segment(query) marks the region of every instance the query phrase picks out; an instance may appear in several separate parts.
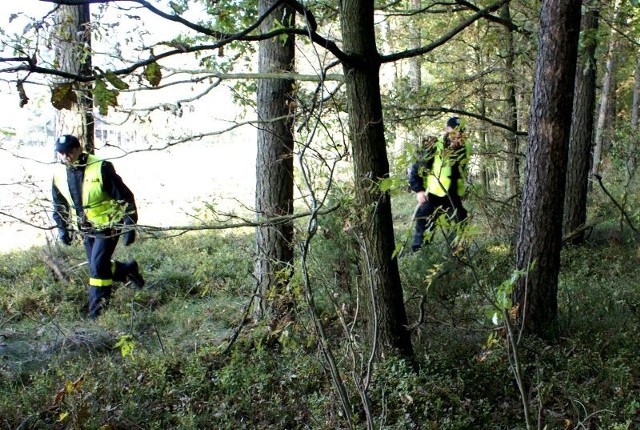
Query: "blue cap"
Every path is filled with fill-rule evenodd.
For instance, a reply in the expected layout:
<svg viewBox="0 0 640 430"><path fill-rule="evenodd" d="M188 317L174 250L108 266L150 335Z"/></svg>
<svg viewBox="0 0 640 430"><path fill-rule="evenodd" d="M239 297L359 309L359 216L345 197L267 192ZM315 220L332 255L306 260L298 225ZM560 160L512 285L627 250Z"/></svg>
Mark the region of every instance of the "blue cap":
<svg viewBox="0 0 640 430"><path fill-rule="evenodd" d="M77 137L70 135L63 135L56 139L55 146L55 150L60 153L64 153L65 154L70 152L74 149L80 147L80 143Z"/></svg>
<svg viewBox="0 0 640 430"><path fill-rule="evenodd" d="M448 126L446 127L456 128L460 126L461 124L459 117L455 116L450 118L449 118L446 124Z"/></svg>

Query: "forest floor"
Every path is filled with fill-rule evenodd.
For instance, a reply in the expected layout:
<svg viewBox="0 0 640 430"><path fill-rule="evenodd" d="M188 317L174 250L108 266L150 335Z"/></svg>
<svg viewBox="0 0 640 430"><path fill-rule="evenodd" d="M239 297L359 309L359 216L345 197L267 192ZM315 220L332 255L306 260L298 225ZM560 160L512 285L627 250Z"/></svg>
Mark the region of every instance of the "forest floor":
<svg viewBox="0 0 640 430"><path fill-rule="evenodd" d="M632 429L640 427L640 362L636 359L640 344L640 247L627 228L625 235L614 222L597 226L583 246L564 248L558 293L560 341L550 344L523 337L515 344L495 307L512 276L512 251L506 241L488 239L482 216L477 215L462 255L454 255L439 232L429 247L398 259L415 354L411 362L396 356L372 364L362 336L355 239L344 232L344 214L337 212L322 219L321 232L313 241L307 267L315 297L314 308L305 299L298 269L286 294L291 311L273 324L255 323L247 314L254 296L252 232L201 232L178 235L143 235L132 247L118 247L115 258L139 260L148 284L142 289L119 286L108 310L95 322L86 318L86 265L80 242L64 248L54 243L0 255L0 428L205 429L519 429ZM398 242L410 234L413 195L399 195L396 216ZM309 318L313 310L325 328L326 342L335 359L337 374L332 374L318 334ZM65 277L56 275L48 258L53 260ZM493 237L498 218L492 217Z"/></svg>

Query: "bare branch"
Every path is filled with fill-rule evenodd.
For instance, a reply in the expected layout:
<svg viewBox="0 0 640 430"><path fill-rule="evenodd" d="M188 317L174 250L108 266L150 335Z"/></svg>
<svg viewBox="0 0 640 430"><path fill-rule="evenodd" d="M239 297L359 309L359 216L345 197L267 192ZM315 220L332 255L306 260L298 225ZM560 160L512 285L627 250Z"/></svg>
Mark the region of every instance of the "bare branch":
<svg viewBox="0 0 640 430"><path fill-rule="evenodd" d="M495 3L483 9L479 9L476 13L461 22L455 27L433 42L428 45L418 48L411 49L396 53L387 55L383 55L380 59L382 63L393 62L402 59L410 58L422 55L432 51L441 46L478 20L487 17L490 13L495 11L511 0L500 0Z"/></svg>
<svg viewBox="0 0 640 430"><path fill-rule="evenodd" d="M640 234L638 230L634 225L633 221L624 208L620 205L603 184L601 175L595 174L592 176L595 177L604 193L605 193L619 210L625 220L629 226L636 234L636 235Z"/></svg>
<svg viewBox="0 0 640 430"><path fill-rule="evenodd" d="M65 5L104 4L109 3L128 2L137 3L157 15L170 21L179 23L199 33L211 36L220 39L215 49L236 40L251 41L265 40L288 34L307 36L315 43L325 48L342 61L352 58L341 50L336 43L325 38L317 33L317 23L312 13L300 2L293 0L285 0L277 2L270 8L251 25L244 30L235 34L226 34L194 23L185 19L177 14L169 14L158 9L145 0L39 0L45 2ZM282 4L288 5L304 16L310 28L283 28L257 35L249 36L250 33L257 29L264 19Z"/></svg>
<svg viewBox="0 0 640 430"><path fill-rule="evenodd" d="M183 232L194 231L232 229L246 227L250 227L275 226L287 223L295 219L305 218L310 216L315 218L319 215L324 215L332 212L338 209L341 205L336 205L325 209L299 213L291 215L267 218L258 221L250 220L237 216L235 218L241 221L231 222L233 223L209 224L181 226L172 226L162 227L142 225L137 225L137 228L143 231L151 233L156 232L179 231Z"/></svg>
<svg viewBox="0 0 640 430"><path fill-rule="evenodd" d="M514 24L512 21L501 18L490 14L486 14L485 17L488 20L499 24L507 28L508 30L518 32L528 36L532 33ZM469 9L473 10L477 12L481 12L481 9L477 6L465 0L457 0L457 3Z"/></svg>

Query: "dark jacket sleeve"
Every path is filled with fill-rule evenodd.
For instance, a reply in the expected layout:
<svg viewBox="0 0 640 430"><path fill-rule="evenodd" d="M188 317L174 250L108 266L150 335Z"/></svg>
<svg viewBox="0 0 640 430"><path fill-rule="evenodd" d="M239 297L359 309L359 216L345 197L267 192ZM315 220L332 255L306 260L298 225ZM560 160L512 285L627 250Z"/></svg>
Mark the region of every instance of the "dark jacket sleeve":
<svg viewBox="0 0 640 430"><path fill-rule="evenodd" d="M418 161L411 166L409 173L409 186L412 191L416 192L425 191L424 180L431 169L434 161L434 151L430 149L422 151L418 154Z"/></svg>
<svg viewBox="0 0 640 430"><path fill-rule="evenodd" d="M53 217L54 221L59 229L67 230L70 216L70 205L54 183L52 183Z"/></svg>
<svg viewBox="0 0 640 430"><path fill-rule="evenodd" d="M113 164L105 160L102 164L102 170L103 190L115 200L124 202L127 206L126 211L127 214L123 220L123 223L128 225L137 223L138 215L134 195L130 189L125 184L120 176L116 172Z"/></svg>
<svg viewBox="0 0 640 430"><path fill-rule="evenodd" d="M425 191L423 174L425 176L425 168L424 163L420 162L416 162L411 166L409 174L409 186L412 191L415 192Z"/></svg>

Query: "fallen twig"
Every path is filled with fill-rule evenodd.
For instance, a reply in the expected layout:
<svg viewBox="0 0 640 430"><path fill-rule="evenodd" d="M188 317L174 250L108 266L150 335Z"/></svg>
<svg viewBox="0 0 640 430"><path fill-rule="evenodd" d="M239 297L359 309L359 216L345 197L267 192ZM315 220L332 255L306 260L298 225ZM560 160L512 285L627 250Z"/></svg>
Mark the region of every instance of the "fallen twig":
<svg viewBox="0 0 640 430"><path fill-rule="evenodd" d="M62 282L67 283L69 282L69 278L61 267L59 263L50 255L44 253L44 261L47 266L51 269L56 278Z"/></svg>

